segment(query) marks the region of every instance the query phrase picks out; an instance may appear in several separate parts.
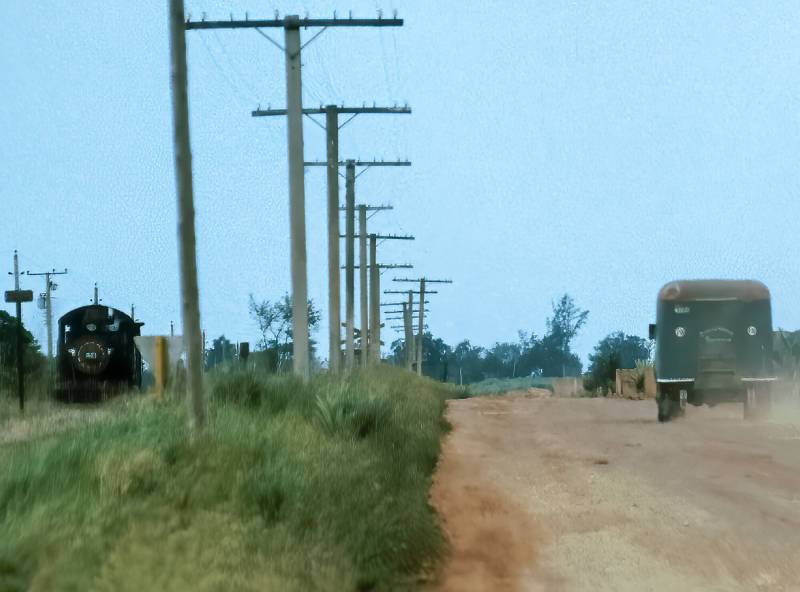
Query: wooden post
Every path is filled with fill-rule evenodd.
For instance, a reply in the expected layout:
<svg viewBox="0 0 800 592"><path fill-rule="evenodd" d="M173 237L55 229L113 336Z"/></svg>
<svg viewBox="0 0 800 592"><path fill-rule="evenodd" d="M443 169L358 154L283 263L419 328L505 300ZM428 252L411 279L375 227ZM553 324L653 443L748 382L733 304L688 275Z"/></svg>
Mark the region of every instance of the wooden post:
<svg viewBox="0 0 800 592"><path fill-rule="evenodd" d="M185 35L184 24L185 20L183 0L169 0L170 20L171 84L172 89L175 165L178 205L179 262L180 266L183 336L187 352L187 374L189 414L191 426L200 432L205 426L205 404L203 392L203 363L196 256L195 213L193 200L192 164L191 159Z"/></svg>
<svg viewBox="0 0 800 592"><path fill-rule="evenodd" d="M156 336L154 346L154 379L155 381L154 394L157 399L163 399L165 393L169 375L169 358L168 343L166 337L162 336Z"/></svg>

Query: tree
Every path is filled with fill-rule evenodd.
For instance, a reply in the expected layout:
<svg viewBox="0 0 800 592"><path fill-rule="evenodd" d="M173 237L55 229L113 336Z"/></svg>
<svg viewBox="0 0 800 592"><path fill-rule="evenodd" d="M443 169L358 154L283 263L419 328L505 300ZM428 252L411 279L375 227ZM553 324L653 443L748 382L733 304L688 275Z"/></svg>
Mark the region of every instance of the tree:
<svg viewBox="0 0 800 592"><path fill-rule="evenodd" d="M454 361L452 348L440 338L434 338L430 332L425 332L423 338L423 375L440 380L446 380L450 372L451 361ZM405 361L405 339L398 339L393 341L390 347L391 352L390 357L391 362L395 365L404 365Z"/></svg>
<svg viewBox="0 0 800 592"><path fill-rule="evenodd" d="M773 361L777 364L780 371L789 381L792 385L792 391L795 398L800 396L800 351L800 332L791 332L780 329L774 333L773 340Z"/></svg>
<svg viewBox="0 0 800 592"><path fill-rule="evenodd" d="M485 352L484 348L477 346L472 346L468 340L464 340L456 345L452 351L452 357L458 374L456 379L459 384L475 382L479 381L485 378L483 366Z"/></svg>
<svg viewBox="0 0 800 592"><path fill-rule="evenodd" d="M206 369L208 370L226 361L234 360L237 354L235 344L231 343L223 334L221 336L213 340L211 349L206 352Z"/></svg>
<svg viewBox="0 0 800 592"><path fill-rule="evenodd" d="M261 335L261 338L257 345L259 349L268 352L268 365L272 370L281 371L292 359L293 337L292 324L293 316L291 299L288 293L279 300L272 302L265 300L259 303L250 295L249 307L251 316L257 321ZM312 333L318 328L322 313L314 306L313 301L308 300L308 316L309 332ZM310 339L309 346L312 357L315 348L316 342Z"/></svg>
<svg viewBox="0 0 800 592"><path fill-rule="evenodd" d="M546 350L547 367L545 374L555 376L566 376L568 368L573 373L576 368L579 375L582 366L578 357L571 353L571 343L588 319L589 311L578 308L569 294L564 294L559 301L553 303L553 316L547 319L548 334L541 341ZM560 361L561 368L557 368Z"/></svg>
<svg viewBox="0 0 800 592"><path fill-rule="evenodd" d="M7 384L11 381L16 381L16 372L17 354L16 343L18 322L16 318L4 310L0 310L0 384ZM39 346L31 333L22 325L23 357L26 372L34 371L39 369L43 361Z"/></svg>
<svg viewBox="0 0 800 592"><path fill-rule="evenodd" d="M643 338L631 335L626 335L622 332L616 332L607 336L596 345L593 352L589 357L590 363L589 370L592 386L606 389L616 378L616 369L635 368L637 360L649 360L651 351L649 342Z"/></svg>

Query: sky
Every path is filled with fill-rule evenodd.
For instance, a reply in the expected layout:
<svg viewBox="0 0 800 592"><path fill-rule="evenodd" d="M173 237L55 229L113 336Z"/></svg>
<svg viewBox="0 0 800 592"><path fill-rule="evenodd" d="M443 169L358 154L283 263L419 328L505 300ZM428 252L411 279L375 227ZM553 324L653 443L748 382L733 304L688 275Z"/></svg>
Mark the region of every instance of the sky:
<svg viewBox="0 0 800 592"><path fill-rule="evenodd" d="M660 285L677 278L756 278L771 287L775 327L800 329L797 216L800 190L800 3L792 1L482 1L306 3L185 0L191 18L270 17L279 14L374 17L378 8L406 19L398 29L329 28L303 51L303 104L410 104L413 115L360 115L341 131L341 158L409 158L412 167L371 169L356 181L357 202L394 204L395 209L370 218L371 232L413 234L416 241L389 241L378 247L381 263L414 263L407 275L450 278L455 282L430 297L430 331L453 344L463 339L482 345L516 339L518 329L544 334L552 301L567 292L591 315L574 348L585 362L597 341L615 330L646 337ZM166 1L132 3L3 0L0 9L0 160L1 256L10 272L14 248L19 250L22 270L70 269L54 294L55 317L90 301L95 281L104 303L127 311L133 303L146 334L165 334L180 318ZM209 339L223 333L233 341L257 341L257 327L248 314L248 298L275 299L290 290L286 119L250 117L254 107L285 107L284 58L272 44L252 30L187 32L202 324ZM325 171L315 166L306 171L309 294L325 313L316 337L326 355L327 291ZM324 131L304 119L305 159L325 159ZM26 304L24 317L41 343L45 342L44 313ZM23 277L23 287L43 292L44 279ZM386 271L383 287L396 275Z"/></svg>

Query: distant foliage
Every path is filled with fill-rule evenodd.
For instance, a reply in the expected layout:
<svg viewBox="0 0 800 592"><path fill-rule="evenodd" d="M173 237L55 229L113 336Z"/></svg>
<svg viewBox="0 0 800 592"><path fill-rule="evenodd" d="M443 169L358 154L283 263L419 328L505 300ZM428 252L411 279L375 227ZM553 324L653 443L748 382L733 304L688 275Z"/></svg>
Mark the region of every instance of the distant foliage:
<svg viewBox="0 0 800 592"><path fill-rule="evenodd" d="M17 370L16 369L17 363L16 346L17 322L16 318L4 310L0 310L0 387L9 388L13 387L16 383ZM23 357L26 374L38 372L42 367L45 361L38 344L31 333L22 324Z"/></svg>
<svg viewBox="0 0 800 592"><path fill-rule="evenodd" d="M532 332L518 331L518 342L498 342L488 348L474 345L467 339L452 347L430 333L424 334L423 373L434 379L462 384L469 384L489 379L549 376L579 376L582 371L582 365L577 355L572 352L571 347L573 341L587 321L589 312L578 307L569 295L565 294L553 304L552 316L546 320L548 331L542 338ZM405 363L405 341L399 338L391 344L391 361L399 366Z"/></svg>
<svg viewBox="0 0 800 592"><path fill-rule="evenodd" d="M640 369L641 380L644 381L644 362L650 358L650 345L648 341L640 337L625 334L621 332L616 332L607 336L596 345L593 352L589 357L590 362L588 379L585 384L587 390L594 391L601 388L604 392L608 392L616 381L616 369Z"/></svg>
<svg viewBox="0 0 800 592"><path fill-rule="evenodd" d="M211 348L206 353L206 369L209 370L221 364L235 360L237 356L236 345L231 342L223 335L213 340Z"/></svg>
<svg viewBox="0 0 800 592"><path fill-rule="evenodd" d="M249 305L251 317L257 322L261 336L257 345L263 351L268 353L267 357L268 369L275 372L286 370L291 364L293 348L293 310L291 298L287 292L281 300L273 301L265 300L261 302L257 302L251 293ZM314 304L312 300L308 300L308 313L309 333L312 334L318 328L321 317L321 312ZM316 344L315 340L309 339L309 346L313 357Z"/></svg>

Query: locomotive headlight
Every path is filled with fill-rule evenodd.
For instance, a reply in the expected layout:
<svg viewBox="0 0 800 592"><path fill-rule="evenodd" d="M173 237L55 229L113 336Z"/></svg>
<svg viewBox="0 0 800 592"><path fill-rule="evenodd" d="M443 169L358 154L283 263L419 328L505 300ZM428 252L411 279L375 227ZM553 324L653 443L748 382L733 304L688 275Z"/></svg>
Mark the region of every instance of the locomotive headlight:
<svg viewBox="0 0 800 592"><path fill-rule="evenodd" d="M748 335L752 336L756 336L758 331L756 327L751 325L751 326L748 327L747 330Z"/></svg>
<svg viewBox="0 0 800 592"><path fill-rule="evenodd" d="M686 329L681 326L677 326L675 330L675 335L680 338L684 337L686 334Z"/></svg>

